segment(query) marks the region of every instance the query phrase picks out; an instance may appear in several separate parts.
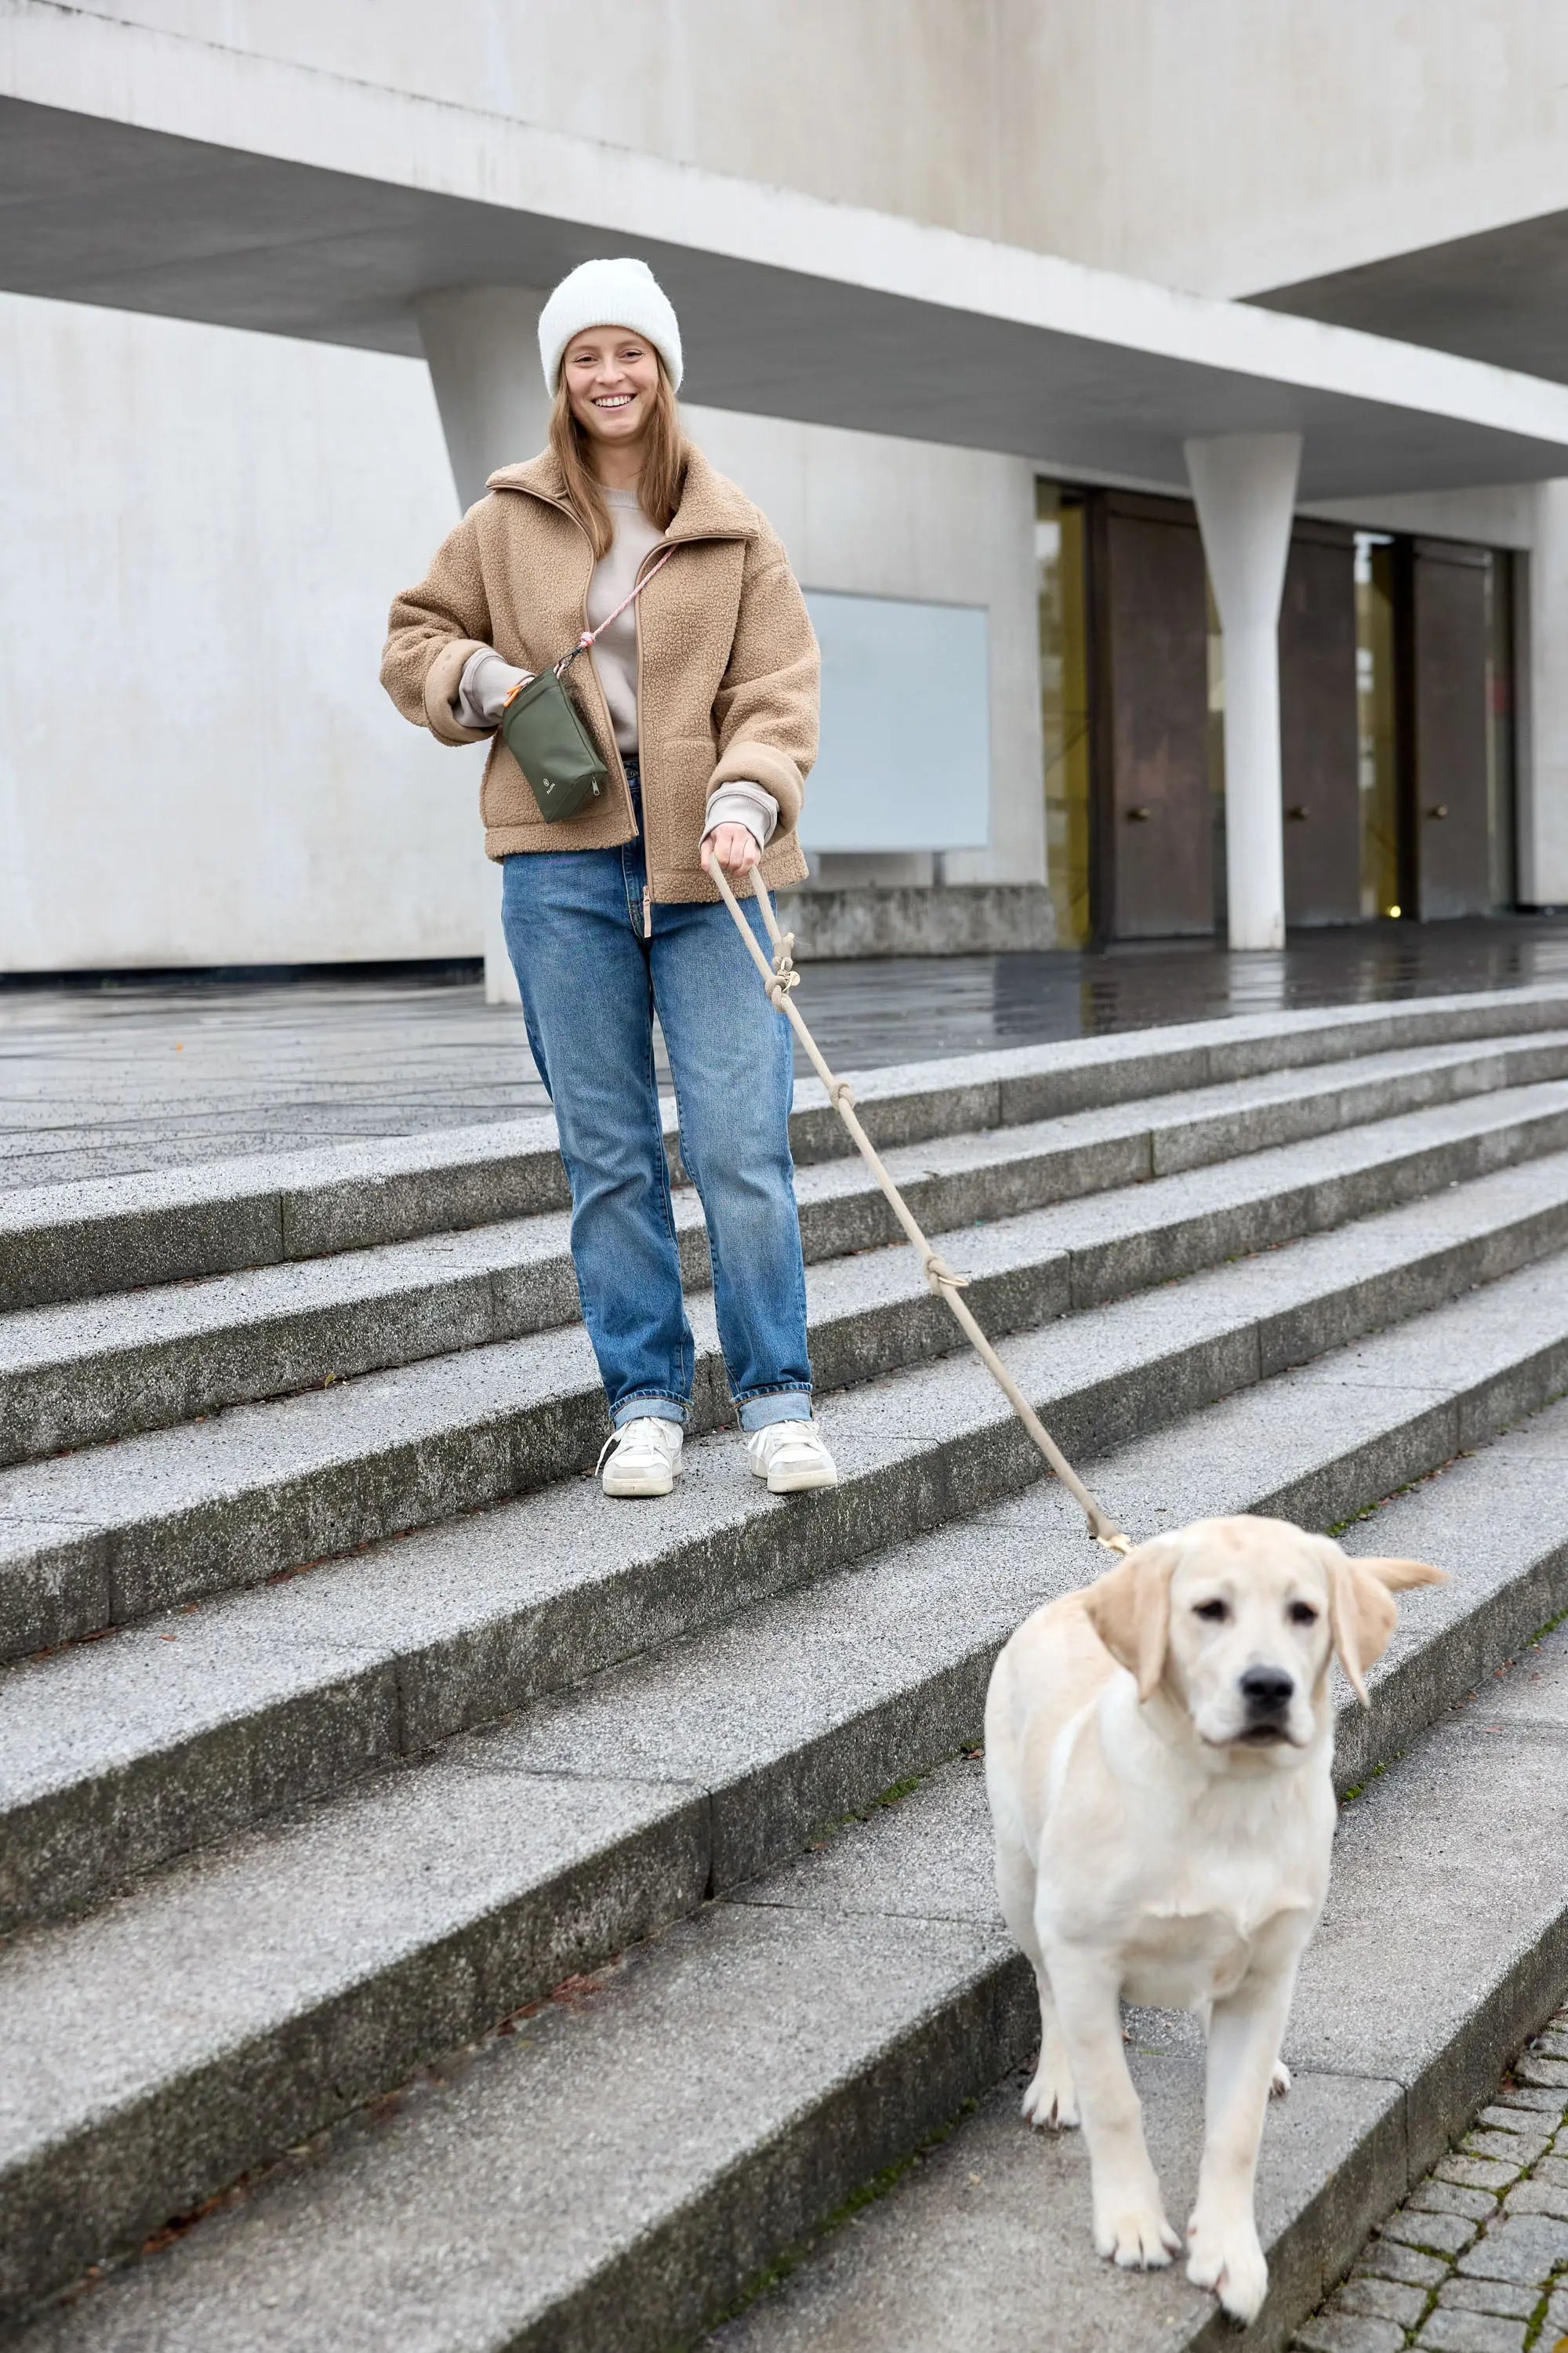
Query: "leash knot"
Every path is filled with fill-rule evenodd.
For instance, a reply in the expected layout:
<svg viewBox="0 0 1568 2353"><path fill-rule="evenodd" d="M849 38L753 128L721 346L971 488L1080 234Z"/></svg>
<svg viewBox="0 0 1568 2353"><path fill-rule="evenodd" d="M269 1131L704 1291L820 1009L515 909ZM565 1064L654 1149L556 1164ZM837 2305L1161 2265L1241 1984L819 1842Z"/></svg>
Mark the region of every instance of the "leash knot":
<svg viewBox="0 0 1568 2353"><path fill-rule="evenodd" d="M829 1099L834 1108L853 1107L856 1101L851 1086L847 1081L837 1078L828 1089Z"/></svg>
<svg viewBox="0 0 1568 2353"><path fill-rule="evenodd" d="M927 1282L933 1292L939 1295L947 1290L959 1290L969 1286L970 1277L956 1273L936 1251L928 1251L923 1263L923 1269Z"/></svg>
<svg viewBox="0 0 1568 2353"><path fill-rule="evenodd" d="M766 994L777 1010L783 1011L788 992L798 987L800 976L793 963L794 933L787 932L779 936L773 958L773 976L766 985Z"/></svg>

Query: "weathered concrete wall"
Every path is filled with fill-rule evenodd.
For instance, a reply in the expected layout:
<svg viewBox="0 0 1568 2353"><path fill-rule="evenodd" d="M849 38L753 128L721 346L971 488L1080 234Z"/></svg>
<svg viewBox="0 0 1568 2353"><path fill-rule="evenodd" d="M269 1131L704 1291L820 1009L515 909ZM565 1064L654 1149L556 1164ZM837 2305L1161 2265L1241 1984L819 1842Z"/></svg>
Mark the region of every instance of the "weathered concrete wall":
<svg viewBox="0 0 1568 2353"><path fill-rule="evenodd" d="M795 934L796 962L921 955L958 955L1041 951L1055 944L1054 912L1045 885L993 884L901 887L863 886L846 889L808 885L779 893L777 903L780 924Z"/></svg>
<svg viewBox="0 0 1568 2353"><path fill-rule="evenodd" d="M374 681L389 596L418 573L454 514L451 481L426 370L418 363L72 306L0 297L0 971L440 957L479 953L483 885L475 807L481 754L443 751L395 714ZM691 429L777 520L804 577L814 586L988 604L992 608L993 851L966 859L963 879L1035 881L1044 876L1028 469L1008 459L692 410Z"/></svg>
<svg viewBox="0 0 1568 2353"><path fill-rule="evenodd" d="M1306 503L1304 512L1345 522L1359 529L1426 534L1470 541L1476 543L1524 551L1533 548L1540 525L1539 484L1520 484Z"/></svg>
<svg viewBox="0 0 1568 2353"><path fill-rule="evenodd" d="M158 29L1051 252L1209 293L1252 292L1568 205L1568 15L1548 0L1358 0L1315 7L1246 0L1094 0L1094 5L1042 5L1042 0L670 0L627 9L623 0L581 0L570 10L519 5L516 0L85 0L80 12Z"/></svg>
<svg viewBox="0 0 1568 2353"><path fill-rule="evenodd" d="M374 682L390 591L416 575L451 509L450 479L426 372L416 364L108 311L5 297L0 315L0 970L444 956L475 952L468 833L478 780L397 716Z"/></svg>
<svg viewBox="0 0 1568 2353"><path fill-rule="evenodd" d="M1008 0L1005 90L1013 108L1004 136L1015 220L1030 223L1033 241L1083 260L1212 295L1251 293L1557 209L1568 202L1568 17L1549 0L1378 0L1312 6L1253 0L1095 0L1091 7L1055 7Z"/></svg>
<svg viewBox="0 0 1568 2353"><path fill-rule="evenodd" d="M351 352L11 299L0 301L0 969L475 954L480 930L470 827L477 758L445 754L397 720L370 682L389 589L416 573L451 512L445 457L423 368ZM1214 292L1249 291L1568 204L1568 18L1547 0L1365 0L1333 16L1237 0L1098 0L1095 8L1044 8L1037 0L674 0L635 10L592 0L565 14L505 1L83 0L80 38L98 16L530 121ZM991 456L694 412L699 435L776 518L813 586L986 603L992 614L992 843L946 861L950 881L1033 882L1044 871L1028 469ZM1460 502L1426 525L1532 548L1529 683L1536 732L1523 835L1533 896L1568 901L1568 708L1554 658L1568 615L1568 491L1561 485ZM925 881L927 861L839 861L824 881ZM86 674L112 720L75 718L72 682ZM1407 501L1355 519L1418 528Z"/></svg>

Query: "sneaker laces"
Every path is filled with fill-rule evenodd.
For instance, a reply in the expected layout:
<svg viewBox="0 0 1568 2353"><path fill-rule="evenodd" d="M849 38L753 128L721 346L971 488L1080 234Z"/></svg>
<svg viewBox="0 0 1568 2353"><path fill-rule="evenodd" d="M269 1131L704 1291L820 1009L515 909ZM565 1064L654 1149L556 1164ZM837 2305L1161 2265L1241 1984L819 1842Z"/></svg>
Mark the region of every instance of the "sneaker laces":
<svg viewBox="0 0 1568 2353"><path fill-rule="evenodd" d="M750 1434L749 1442L754 1444L759 1456L775 1457L794 1448L807 1455L816 1456L826 1451L825 1444L813 1420L795 1419L766 1425L760 1430Z"/></svg>
<svg viewBox="0 0 1568 2353"><path fill-rule="evenodd" d="M595 1465L595 1475L600 1475L611 1456L619 1451L632 1430L644 1422L657 1423L663 1418L653 1416L635 1417L613 1430L602 1448ZM665 1455L667 1461L673 1461L673 1452L666 1454L656 1440L645 1439L638 1442ZM682 1425L671 1424L679 1430Z"/></svg>

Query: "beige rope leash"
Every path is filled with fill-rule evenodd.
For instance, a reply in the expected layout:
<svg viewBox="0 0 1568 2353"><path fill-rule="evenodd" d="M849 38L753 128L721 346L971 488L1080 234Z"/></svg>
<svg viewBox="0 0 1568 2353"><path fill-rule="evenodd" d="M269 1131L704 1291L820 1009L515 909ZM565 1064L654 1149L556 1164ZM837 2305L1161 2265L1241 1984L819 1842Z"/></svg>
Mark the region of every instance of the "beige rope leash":
<svg viewBox="0 0 1568 2353"><path fill-rule="evenodd" d="M831 1071L793 1000L800 978L793 961L794 934L781 934L769 894L753 869L752 884L774 951L770 965L716 858L710 871L760 974L769 1000L787 1018L863 1159L871 1171L911 1246L920 1253L927 1282L945 1302L976 1353L1010 1403L1040 1453L1082 1509L1093 1539L1120 1556L1131 1550L1131 1539L1102 1509L1079 1477L1029 1404L961 1295L969 1279L954 1271L929 1243L855 1113L852 1089Z"/></svg>

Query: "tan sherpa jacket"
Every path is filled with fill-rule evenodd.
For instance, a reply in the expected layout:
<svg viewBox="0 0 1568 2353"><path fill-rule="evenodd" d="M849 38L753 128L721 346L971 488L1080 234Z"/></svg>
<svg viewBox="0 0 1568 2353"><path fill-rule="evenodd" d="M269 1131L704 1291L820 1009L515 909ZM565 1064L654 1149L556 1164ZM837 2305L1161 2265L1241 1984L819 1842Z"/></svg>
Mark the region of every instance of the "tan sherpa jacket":
<svg viewBox="0 0 1568 2353"><path fill-rule="evenodd" d="M639 756L649 885L655 902L716 900L718 892L699 863L709 797L724 782L759 782L778 804L779 824L760 867L770 888L803 879L807 870L795 831L817 739L819 658L805 605L779 540L761 512L688 443L683 495L665 537L679 551L637 598ZM458 721L452 706L466 661L486 645L512 665L536 672L556 660L582 634L594 558L590 540L569 506L558 460L551 451L489 477L488 492L440 545L426 580L394 601L380 676L402 714L451 745L485 740ZM610 790L571 820L548 824L499 733L493 738L480 790L487 854L496 860L516 851L612 847L634 838L637 827L607 707L590 659L579 658L567 676L612 779Z"/></svg>

